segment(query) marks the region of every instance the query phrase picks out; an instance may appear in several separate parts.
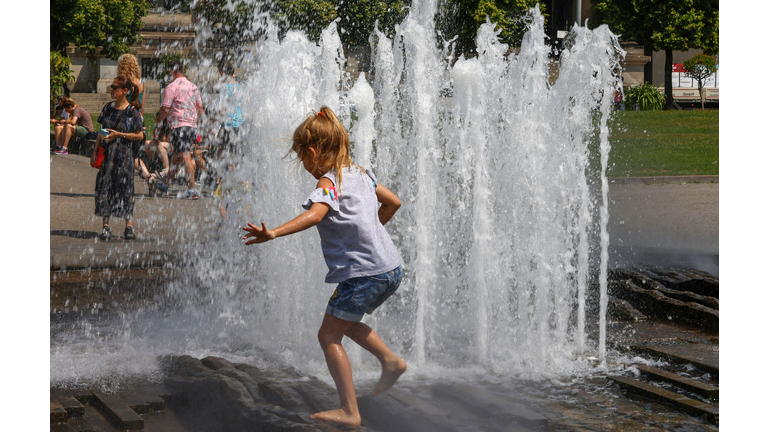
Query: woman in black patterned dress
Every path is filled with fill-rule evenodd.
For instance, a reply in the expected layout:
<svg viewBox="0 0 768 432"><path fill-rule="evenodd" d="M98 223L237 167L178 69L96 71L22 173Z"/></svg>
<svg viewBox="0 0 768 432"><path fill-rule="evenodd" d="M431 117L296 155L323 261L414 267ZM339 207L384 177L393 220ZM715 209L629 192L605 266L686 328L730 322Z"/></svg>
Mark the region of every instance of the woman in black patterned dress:
<svg viewBox="0 0 768 432"><path fill-rule="evenodd" d="M108 242L112 236L109 226L110 216L126 219L125 240L136 239L131 220L134 208L134 157L132 149L132 141L143 140L142 129L143 125L139 111L136 107L138 100L138 91L129 78L121 75L112 82L110 96L115 100L105 105L97 121L110 133L105 137L99 136L90 163L95 162L99 145L103 146L105 150L104 159L96 179L95 200L95 215L103 217L103 228L99 238ZM131 91L133 101L128 101L126 95Z"/></svg>

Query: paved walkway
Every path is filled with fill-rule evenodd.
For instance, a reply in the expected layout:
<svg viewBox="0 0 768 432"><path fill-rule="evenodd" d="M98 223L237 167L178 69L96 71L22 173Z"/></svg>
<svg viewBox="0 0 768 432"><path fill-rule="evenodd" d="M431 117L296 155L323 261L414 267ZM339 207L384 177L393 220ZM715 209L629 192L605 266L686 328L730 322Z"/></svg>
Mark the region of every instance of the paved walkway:
<svg viewBox="0 0 768 432"><path fill-rule="evenodd" d="M51 270L69 269L96 266L100 267L131 266L157 266L169 261L173 263L192 239L199 238L201 233L216 227L220 220L216 199L210 196L210 191L204 190L201 199L194 201L171 198L149 197L146 183L135 176L135 206L133 224L138 239L131 241L122 240L125 223L124 219L112 218L110 224L114 238L106 244L96 237L101 232L102 224L101 218L94 216L94 190L97 170L89 166L89 158L72 154L64 156L51 155L50 174L50 240ZM179 191L186 188L175 186Z"/></svg>
<svg viewBox="0 0 768 432"><path fill-rule="evenodd" d="M115 239L109 243L102 242L96 237L101 231L101 219L94 216L94 189L97 170L90 167L88 158L71 154L66 156L51 156L50 173L50 238L51 270L69 269L93 266L156 266L168 262L178 262L180 247L218 225L220 219L215 198L205 189L200 200L190 201L171 198L149 197L146 184L137 177L134 222L138 240L126 242L122 240L124 220L114 218L110 223ZM689 265L717 274L719 250L719 185L717 176L704 177L669 177L630 179L613 179L609 191L609 224L611 265L619 265L640 261L660 265Z"/></svg>

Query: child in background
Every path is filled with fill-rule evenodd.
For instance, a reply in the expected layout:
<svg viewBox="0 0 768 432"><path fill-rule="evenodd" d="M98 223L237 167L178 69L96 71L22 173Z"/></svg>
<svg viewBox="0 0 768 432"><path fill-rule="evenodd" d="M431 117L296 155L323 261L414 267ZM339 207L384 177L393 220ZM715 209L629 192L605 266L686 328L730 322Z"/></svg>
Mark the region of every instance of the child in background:
<svg viewBox="0 0 768 432"><path fill-rule="evenodd" d="M384 227L402 204L396 195L376 182L374 174L353 164L350 157L348 134L332 110L324 105L318 113L307 118L294 132L292 149L307 171L318 180L317 186L302 206L308 211L274 229L268 229L263 221L260 228L249 223L243 229L248 232L242 239L249 239L245 244L261 243L317 226L325 260L329 269L324 282L339 284L330 299L318 336L330 372L337 387L341 405L339 409L312 414L311 418L359 427L361 423L352 377L351 365L341 342L345 335L374 355L382 364L382 375L370 396L375 396L392 387L406 369L406 363L392 352L372 328L360 322L365 313L371 313L396 291L402 279L402 261L396 248Z"/></svg>

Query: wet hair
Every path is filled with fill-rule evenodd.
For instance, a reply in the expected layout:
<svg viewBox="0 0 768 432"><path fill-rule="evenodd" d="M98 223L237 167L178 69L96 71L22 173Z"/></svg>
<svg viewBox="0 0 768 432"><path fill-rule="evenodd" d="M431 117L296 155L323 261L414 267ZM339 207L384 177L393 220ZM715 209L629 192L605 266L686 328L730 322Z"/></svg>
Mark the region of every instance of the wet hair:
<svg viewBox="0 0 768 432"><path fill-rule="evenodd" d="M71 98L66 96L62 96L60 100L60 106L63 108L68 108L76 106L76 105L75 101Z"/></svg>
<svg viewBox="0 0 768 432"><path fill-rule="evenodd" d="M296 128L293 135L293 142L290 153L294 152L300 161L308 154L311 147L317 154L316 166L325 173L334 169L337 179L337 184L341 195L342 177L342 169L343 165L353 166L349 149L349 137L346 130L333 111L328 106L322 106L319 112L311 114L303 123Z"/></svg>
<svg viewBox="0 0 768 432"><path fill-rule="evenodd" d="M140 79L141 75L141 71L137 60L135 56L131 54L124 54L118 59L117 74L122 75L132 78Z"/></svg>
<svg viewBox="0 0 768 432"><path fill-rule="evenodd" d="M130 98L128 102L136 108L138 109L140 108L138 100L139 94L138 87L134 84L130 78L124 75L120 75L115 79L118 86L123 89L128 89L130 94Z"/></svg>

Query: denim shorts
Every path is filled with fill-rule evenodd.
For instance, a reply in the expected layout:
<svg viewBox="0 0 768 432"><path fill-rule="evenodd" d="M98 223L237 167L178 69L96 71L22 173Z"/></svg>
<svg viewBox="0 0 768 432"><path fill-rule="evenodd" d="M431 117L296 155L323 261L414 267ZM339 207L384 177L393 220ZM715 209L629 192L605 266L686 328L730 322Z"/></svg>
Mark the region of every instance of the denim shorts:
<svg viewBox="0 0 768 432"><path fill-rule="evenodd" d="M346 321L360 322L366 312L370 314L392 295L398 288L402 280L402 267L400 265L395 269L379 275L353 278L347 280L339 284L330 299L326 310L327 314Z"/></svg>

